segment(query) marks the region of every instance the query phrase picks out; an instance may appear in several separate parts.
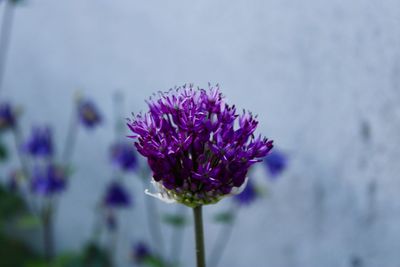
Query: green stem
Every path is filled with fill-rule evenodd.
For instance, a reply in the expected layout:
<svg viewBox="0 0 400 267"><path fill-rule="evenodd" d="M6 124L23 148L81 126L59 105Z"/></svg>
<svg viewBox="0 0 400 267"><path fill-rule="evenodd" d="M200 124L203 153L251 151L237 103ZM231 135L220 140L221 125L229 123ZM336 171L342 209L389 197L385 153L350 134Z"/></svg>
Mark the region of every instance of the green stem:
<svg viewBox="0 0 400 267"><path fill-rule="evenodd" d="M202 205L193 208L193 209L195 232L196 251L197 267L206 267L205 258L204 237L203 227L202 210Z"/></svg>
<svg viewBox="0 0 400 267"><path fill-rule="evenodd" d="M49 206L45 210L43 214L43 241L45 257L46 261L50 264L52 261L54 257L54 248L53 227L53 211L50 203Z"/></svg>

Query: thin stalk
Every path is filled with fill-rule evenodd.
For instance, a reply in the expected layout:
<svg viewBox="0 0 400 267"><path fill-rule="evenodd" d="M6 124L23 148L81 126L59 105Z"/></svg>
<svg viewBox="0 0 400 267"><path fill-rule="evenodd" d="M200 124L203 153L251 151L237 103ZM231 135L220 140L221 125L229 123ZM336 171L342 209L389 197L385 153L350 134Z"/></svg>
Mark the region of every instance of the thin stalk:
<svg viewBox="0 0 400 267"><path fill-rule="evenodd" d="M156 247L160 256L164 256L164 243L160 222L160 218L158 210L153 198L150 197L145 194L143 194L146 207L146 213L148 222L147 224L149 227L150 234L153 242L154 247ZM145 190L146 188L147 190L145 181L143 179L143 186Z"/></svg>
<svg viewBox="0 0 400 267"><path fill-rule="evenodd" d="M224 227L221 228L219 232L215 243L211 252L210 259L209 263L211 267L217 267L225 251L233 232L234 224L237 214L235 214L239 211L238 206L236 209L232 208L231 211L233 217L231 222L228 226Z"/></svg>
<svg viewBox="0 0 400 267"><path fill-rule="evenodd" d="M44 210L43 215L42 221L43 227L43 244L44 248L45 258L48 263L51 263L54 257L54 253L55 247L54 248L53 223L53 211L52 206L50 201L49 199L49 203L47 209Z"/></svg>
<svg viewBox="0 0 400 267"><path fill-rule="evenodd" d="M6 59L12 30L14 14L14 5L11 1L7 0L3 15L3 18L0 31L0 93L2 89L2 88L4 73L5 73Z"/></svg>
<svg viewBox="0 0 400 267"><path fill-rule="evenodd" d="M196 249L196 257L197 267L206 267L205 258L204 237L203 227L202 210L202 205L193 208L194 222L195 237Z"/></svg>
<svg viewBox="0 0 400 267"><path fill-rule="evenodd" d="M23 146L22 135L20 129L18 125L15 125L13 129L12 129L14 137L15 145L17 153L17 156L20 162L21 167L23 176L25 180L25 181L29 183L30 179L30 176L28 163L26 157L22 151L22 144ZM38 210L34 203L33 198L30 191L29 190L29 184L28 184L28 188L24 192L27 199L27 205L31 213L35 216L40 217L39 211Z"/></svg>
<svg viewBox="0 0 400 267"><path fill-rule="evenodd" d="M62 161L67 167L70 163L70 161L75 147L78 127L76 110L76 104L74 101L74 107L72 113L67 131L67 135L66 139L62 156Z"/></svg>
<svg viewBox="0 0 400 267"><path fill-rule="evenodd" d="M173 230L171 243L171 262L179 264L181 256L183 241L185 227L184 225L182 226L175 226ZM186 207L182 205L178 205L177 208L176 214L178 215L185 216L186 212Z"/></svg>

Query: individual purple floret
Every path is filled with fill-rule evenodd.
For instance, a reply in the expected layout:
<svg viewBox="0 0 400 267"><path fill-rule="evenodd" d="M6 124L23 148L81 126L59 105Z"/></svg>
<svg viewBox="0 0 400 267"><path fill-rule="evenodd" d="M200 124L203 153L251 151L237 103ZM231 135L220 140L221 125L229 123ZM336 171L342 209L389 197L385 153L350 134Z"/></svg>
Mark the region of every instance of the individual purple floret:
<svg viewBox="0 0 400 267"><path fill-rule="evenodd" d="M15 124L16 120L14 111L12 109L11 105L8 103L0 103L0 132L11 128L15 126Z"/></svg>
<svg viewBox="0 0 400 267"><path fill-rule="evenodd" d="M284 171L287 165L287 156L278 150L275 150L267 156L265 157L264 161L266 165L268 170L272 177L275 177Z"/></svg>
<svg viewBox="0 0 400 267"><path fill-rule="evenodd" d="M46 196L52 195L64 191L66 184L66 176L64 168L51 164L45 166L37 166L33 168L31 179L31 191L36 194Z"/></svg>
<svg viewBox="0 0 400 267"><path fill-rule="evenodd" d="M137 167L137 160L134 148L131 144L124 142L120 142L115 144L111 147L111 159L114 165L121 169L123 171L134 171Z"/></svg>
<svg viewBox="0 0 400 267"><path fill-rule="evenodd" d="M131 198L127 190L120 183L116 182L112 182L108 187L104 198L104 205L107 207L114 207L118 208L125 207L129 206L131 203Z"/></svg>
<svg viewBox="0 0 400 267"><path fill-rule="evenodd" d="M235 196L234 195L234 199L238 205L246 205L250 204L257 199L258 195L255 185L250 181L248 181L247 185L241 193Z"/></svg>
<svg viewBox="0 0 400 267"><path fill-rule="evenodd" d="M50 128L48 127L33 127L31 133L25 145L25 151L29 154L33 156L37 156L50 157L53 155L53 148L52 133Z"/></svg>
<svg viewBox="0 0 400 267"><path fill-rule="evenodd" d="M179 202L191 207L218 202L224 196L238 193L246 180L248 170L251 165L262 160L272 148L272 141L254 134L258 123L255 116L245 111L239 115L236 111L236 107L226 104L218 88L196 89L191 85L177 88L164 93L159 93L155 98L148 101L149 111L138 115L128 122L128 126L133 133L131 137L136 139L135 145L139 153L147 158L149 166L153 172L154 184L158 192L152 195L168 202Z"/></svg>
<svg viewBox="0 0 400 267"><path fill-rule="evenodd" d="M133 246L132 257L135 262L140 264L141 263L142 263L151 256L151 254L150 250L147 245L143 242L138 242Z"/></svg>
<svg viewBox="0 0 400 267"><path fill-rule="evenodd" d="M101 121L102 119L100 114L96 106L92 101L86 100L82 99L84 100L79 100L78 105L78 113L79 119L83 125L89 128L93 128L98 125Z"/></svg>

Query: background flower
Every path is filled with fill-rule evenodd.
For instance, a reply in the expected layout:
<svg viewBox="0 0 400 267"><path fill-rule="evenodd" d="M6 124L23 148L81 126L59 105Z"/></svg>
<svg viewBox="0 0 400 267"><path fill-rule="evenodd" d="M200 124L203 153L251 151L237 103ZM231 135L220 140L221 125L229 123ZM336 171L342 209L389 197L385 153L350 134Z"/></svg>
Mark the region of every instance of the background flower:
<svg viewBox="0 0 400 267"><path fill-rule="evenodd" d="M31 191L39 195L47 196L64 191L66 184L66 177L64 169L62 167L51 164L45 166L36 166L33 168L31 180Z"/></svg>
<svg viewBox="0 0 400 267"><path fill-rule="evenodd" d="M50 127L33 127L31 133L25 145L25 151L32 156L40 156L49 157L53 155L53 146L52 133Z"/></svg>
<svg viewBox="0 0 400 267"><path fill-rule="evenodd" d="M101 123L102 119L100 114L96 106L92 101L84 99L80 99L78 103L78 113L79 119L83 125L87 127L88 128L93 128L99 124Z"/></svg>

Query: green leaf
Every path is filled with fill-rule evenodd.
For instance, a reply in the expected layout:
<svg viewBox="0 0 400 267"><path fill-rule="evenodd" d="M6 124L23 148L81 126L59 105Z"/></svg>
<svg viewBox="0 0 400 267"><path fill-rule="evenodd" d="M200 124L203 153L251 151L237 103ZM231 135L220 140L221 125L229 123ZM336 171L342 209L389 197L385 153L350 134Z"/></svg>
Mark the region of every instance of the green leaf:
<svg viewBox="0 0 400 267"><path fill-rule="evenodd" d="M12 192L7 191L3 186L0 186L0 220L8 219L21 213L26 211L26 206L24 201L21 197L16 194Z"/></svg>
<svg viewBox="0 0 400 267"><path fill-rule="evenodd" d="M187 220L185 216L184 215L176 214L164 214L163 217L163 221L168 224L175 227L182 227L186 225L187 224Z"/></svg>
<svg viewBox="0 0 400 267"><path fill-rule="evenodd" d="M223 211L225 212L216 213L218 214L214 215L214 221L218 223L228 224L232 223L232 222L234 218L233 212L229 211Z"/></svg>
<svg viewBox="0 0 400 267"><path fill-rule="evenodd" d="M167 267L167 264L164 263L161 258L154 256L148 256L150 257L146 257L143 261L143 265L150 267Z"/></svg>
<svg viewBox="0 0 400 267"><path fill-rule="evenodd" d="M40 221L38 217L30 214L26 214L19 217L17 220L16 226L21 229L29 229L36 228L40 226Z"/></svg>

